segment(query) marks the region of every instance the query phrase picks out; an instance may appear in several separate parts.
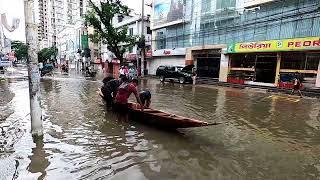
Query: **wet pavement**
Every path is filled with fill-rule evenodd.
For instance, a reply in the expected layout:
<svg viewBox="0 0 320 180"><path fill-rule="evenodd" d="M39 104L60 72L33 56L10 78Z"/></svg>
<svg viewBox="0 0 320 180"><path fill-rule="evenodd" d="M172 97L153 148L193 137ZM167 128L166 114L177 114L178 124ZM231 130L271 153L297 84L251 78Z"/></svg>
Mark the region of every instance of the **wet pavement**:
<svg viewBox="0 0 320 180"><path fill-rule="evenodd" d="M1 109L8 109L9 114L6 120L0 121L0 126L3 127L0 143L0 179L119 179L123 180L158 179L313 179L320 179L320 99L288 97L284 95L268 94L259 92L219 87L183 85L168 83L162 84L156 79L143 80L141 84L143 88L148 88L152 93L152 107L165 111L210 122L223 122L223 125L179 130L175 132L169 132L133 122L127 123L118 122L113 114L107 113L96 91L101 82L82 78L70 78L62 76L41 79L41 88L45 135L42 142L33 143L30 133L29 104L28 97L28 81L0 82L1 96ZM12 96L3 103L3 92L6 98Z"/></svg>

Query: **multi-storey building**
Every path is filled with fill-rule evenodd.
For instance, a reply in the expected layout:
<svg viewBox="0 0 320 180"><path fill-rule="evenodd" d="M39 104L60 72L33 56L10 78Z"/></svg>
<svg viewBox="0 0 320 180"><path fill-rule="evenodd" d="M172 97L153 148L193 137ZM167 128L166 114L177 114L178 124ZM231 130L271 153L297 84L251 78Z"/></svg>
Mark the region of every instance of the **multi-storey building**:
<svg viewBox="0 0 320 180"><path fill-rule="evenodd" d="M55 5L56 1L54 0L51 1L47 0L39 0L39 14L40 22L38 28L38 40L40 45L40 49L49 47L57 45L56 44L56 12Z"/></svg>
<svg viewBox="0 0 320 180"><path fill-rule="evenodd" d="M280 1L268 0L155 0L152 20L153 40L153 60L148 64L149 72L154 75L157 67L164 64L173 64L177 65L194 64L198 77L216 78L224 82L231 78L243 79L242 83L272 86L278 86L287 79L290 73L299 72L305 77L305 85L311 87L320 87L319 63L320 55L320 15L320 2L316 0L286 0Z"/></svg>
<svg viewBox="0 0 320 180"><path fill-rule="evenodd" d="M40 44L40 49L47 47L56 46L58 49L58 55L57 57L58 61L63 62L64 60L68 60L72 61L75 57L76 51L81 48L81 36L83 33L83 16L86 11L88 7L88 0L39 0L39 13L40 21L38 31L38 37Z"/></svg>
<svg viewBox="0 0 320 180"><path fill-rule="evenodd" d="M122 27L126 26L128 29L128 35L134 36L138 38L142 35L141 34L142 20L141 15L137 15L133 13L129 16L115 16L113 19L113 26L116 28ZM136 66L134 67L140 66L141 60L141 52L139 47L138 49L138 45L130 46L130 47L125 44L119 44L119 46L123 46L125 47L127 46L126 51L123 58L125 59L125 63L130 66ZM151 33L149 16L148 16L143 19L144 23L144 30L143 34L145 38L145 49L146 55L145 59L143 63L145 70L147 67L147 63L150 59L152 57L151 54ZM102 48L102 55L103 61L108 61L112 63L113 58L112 55L110 59L110 53L107 48L107 45L103 45ZM113 67L115 73L119 67L118 62L114 61L113 60L113 64L118 64Z"/></svg>

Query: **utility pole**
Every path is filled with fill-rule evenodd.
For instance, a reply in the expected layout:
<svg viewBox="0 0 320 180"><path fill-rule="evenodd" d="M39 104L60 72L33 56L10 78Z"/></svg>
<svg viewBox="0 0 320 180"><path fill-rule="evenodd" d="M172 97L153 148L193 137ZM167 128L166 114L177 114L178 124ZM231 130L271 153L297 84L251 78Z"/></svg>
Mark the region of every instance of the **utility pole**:
<svg viewBox="0 0 320 180"><path fill-rule="evenodd" d="M33 137L39 137L43 136L42 121L42 116L40 103L40 77L38 65L37 51L38 53L37 45L38 47L37 40L37 24L35 23L34 4L34 0L24 0L25 25L26 42L28 46L28 55L27 59L28 67L29 87L30 105L31 127L31 132Z"/></svg>
<svg viewBox="0 0 320 180"><path fill-rule="evenodd" d="M142 8L141 17L142 15L141 22L141 37L144 42L143 43L143 47L141 49L141 65L140 63L141 67L140 69L141 71L141 77L144 77L144 62L145 56L144 58L145 54L145 44L144 29L144 0L142 0Z"/></svg>

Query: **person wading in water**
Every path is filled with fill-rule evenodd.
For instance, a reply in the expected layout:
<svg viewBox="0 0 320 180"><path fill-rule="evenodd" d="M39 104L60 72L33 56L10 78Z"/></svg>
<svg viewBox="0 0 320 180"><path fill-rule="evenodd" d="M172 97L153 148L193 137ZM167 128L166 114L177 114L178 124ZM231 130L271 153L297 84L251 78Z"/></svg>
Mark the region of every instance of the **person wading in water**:
<svg viewBox="0 0 320 180"><path fill-rule="evenodd" d="M294 79L294 86L292 90L291 95L295 93L297 90L299 94L302 99L302 94L300 90L301 82L298 76L296 74L296 77Z"/></svg>
<svg viewBox="0 0 320 180"><path fill-rule="evenodd" d="M103 86L101 87L101 91L103 95L103 98L106 102L107 109L108 111L114 108L114 100L117 93L117 90L120 85L124 82L127 82L128 80L125 76L120 79L115 79L111 77L108 77L104 78L103 82Z"/></svg>
<svg viewBox="0 0 320 180"><path fill-rule="evenodd" d="M132 93L135 95L137 101L140 105L141 110L143 111L144 109L144 107L140 99L139 95L137 91L138 81L137 79L133 79L130 83L127 82L123 82L119 87L115 98L115 104L114 109L118 114L118 120L121 120L127 122L128 120L128 99Z"/></svg>

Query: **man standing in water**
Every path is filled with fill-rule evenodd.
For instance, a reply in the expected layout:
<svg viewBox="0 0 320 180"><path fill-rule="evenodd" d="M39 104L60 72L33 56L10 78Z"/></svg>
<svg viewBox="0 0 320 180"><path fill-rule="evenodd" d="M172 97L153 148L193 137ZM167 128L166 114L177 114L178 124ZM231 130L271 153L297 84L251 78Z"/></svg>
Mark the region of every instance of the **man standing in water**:
<svg viewBox="0 0 320 180"><path fill-rule="evenodd" d="M292 90L291 94L294 94L297 90L299 94L302 99L302 94L300 90L301 82L300 83L300 79L297 74L296 77L294 79L294 86Z"/></svg>
<svg viewBox="0 0 320 180"><path fill-rule="evenodd" d="M117 93L117 90L120 85L124 82L126 82L129 80L125 77L120 78L122 79L115 79L111 77L105 77L103 81L103 86L101 87L101 91L103 95L103 99L106 101L107 109L110 110L114 107L114 99Z"/></svg>
<svg viewBox="0 0 320 180"><path fill-rule="evenodd" d="M126 82L124 82L119 86L116 97L115 98L115 110L118 114L118 119L127 122L128 120L128 99L132 93L135 95L137 101L140 105L142 112L144 108L144 107L140 99L139 95L137 91L138 81L137 79L133 79L130 83Z"/></svg>

